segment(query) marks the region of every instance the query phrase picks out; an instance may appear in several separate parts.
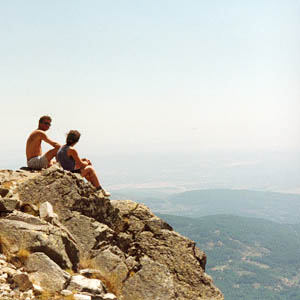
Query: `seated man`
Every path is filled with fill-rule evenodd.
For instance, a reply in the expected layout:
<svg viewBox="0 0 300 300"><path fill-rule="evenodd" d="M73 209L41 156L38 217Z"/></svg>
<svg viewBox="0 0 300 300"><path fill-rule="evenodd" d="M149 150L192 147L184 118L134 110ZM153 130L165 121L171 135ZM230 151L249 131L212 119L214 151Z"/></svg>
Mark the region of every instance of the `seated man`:
<svg viewBox="0 0 300 300"><path fill-rule="evenodd" d="M51 117L47 116L42 116L39 121L38 128L31 133L27 140L26 147L27 164L29 168L36 170L41 170L41 169L50 167L52 165L51 160L55 156L57 152L60 147L59 143L55 142L48 138L45 132L50 128L51 124ZM42 156L42 152L41 143L43 141L47 143L55 148L50 150L43 155Z"/></svg>
<svg viewBox="0 0 300 300"><path fill-rule="evenodd" d="M74 173L79 173L95 186L97 190L101 190L105 197L109 197L110 193L104 190L103 189L100 184L98 178L94 169L91 163L88 159L83 158L81 159L78 154L74 147L79 140L81 134L76 130L71 130L68 134L66 140L66 144L60 148L56 156L57 161L59 162L64 169L70 171Z"/></svg>

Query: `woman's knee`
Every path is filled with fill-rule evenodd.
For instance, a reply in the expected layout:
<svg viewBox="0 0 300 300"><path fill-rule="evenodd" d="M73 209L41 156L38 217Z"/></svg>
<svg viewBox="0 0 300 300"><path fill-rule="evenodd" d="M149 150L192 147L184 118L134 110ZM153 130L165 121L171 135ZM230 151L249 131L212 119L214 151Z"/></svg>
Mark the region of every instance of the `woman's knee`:
<svg viewBox="0 0 300 300"><path fill-rule="evenodd" d="M92 174L96 174L96 173L95 169L91 166L87 166L86 169L88 172L88 173Z"/></svg>

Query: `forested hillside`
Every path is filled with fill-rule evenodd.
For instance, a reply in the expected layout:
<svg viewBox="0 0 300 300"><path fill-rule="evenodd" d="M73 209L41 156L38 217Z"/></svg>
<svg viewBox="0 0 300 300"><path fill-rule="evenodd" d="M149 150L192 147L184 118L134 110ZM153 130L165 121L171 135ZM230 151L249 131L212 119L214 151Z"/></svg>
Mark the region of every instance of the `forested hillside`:
<svg viewBox="0 0 300 300"><path fill-rule="evenodd" d="M196 218L181 217L168 215L159 215L173 226L175 230L189 237L197 242L198 247L205 251L208 257L207 271L214 279L216 284L224 293L225 299L234 300L255 300L259 299L268 300L299 300L300 294L300 225L286 225L260 219L234 216L230 215L219 215Z"/></svg>

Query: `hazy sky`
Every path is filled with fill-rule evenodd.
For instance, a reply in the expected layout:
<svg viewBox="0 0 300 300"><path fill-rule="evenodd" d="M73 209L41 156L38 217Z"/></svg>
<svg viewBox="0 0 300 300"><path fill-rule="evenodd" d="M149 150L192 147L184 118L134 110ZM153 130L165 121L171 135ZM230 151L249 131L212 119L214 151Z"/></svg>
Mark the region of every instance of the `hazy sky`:
<svg viewBox="0 0 300 300"><path fill-rule="evenodd" d="M26 139L31 130L36 128L39 117L44 114L52 115L53 125L48 135L63 144L67 130L77 129L83 134L78 147L87 153L116 153L142 151L217 149L249 150L300 149L299 129L300 101L300 0L254 0L250 1L230 0L153 0L149 1L59 0L54 1L30 0L0 0L0 29L1 43L0 50L1 144L0 153L2 161L16 157L23 159Z"/></svg>

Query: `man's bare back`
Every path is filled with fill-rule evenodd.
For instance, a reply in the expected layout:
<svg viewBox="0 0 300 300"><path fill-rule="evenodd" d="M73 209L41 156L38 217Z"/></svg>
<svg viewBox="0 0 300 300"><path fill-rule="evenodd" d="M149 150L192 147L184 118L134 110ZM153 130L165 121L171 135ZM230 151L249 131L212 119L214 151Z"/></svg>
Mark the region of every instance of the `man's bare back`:
<svg viewBox="0 0 300 300"><path fill-rule="evenodd" d="M26 145L26 154L28 166L32 165L32 162L28 163L29 161L33 161L33 158L42 157L42 150L41 145L42 141L47 143L54 147L54 149L50 150L43 155L44 162L42 163L43 167L50 167L52 159L56 154L60 146L60 144L48 138L45 132L50 128L51 124L51 118L48 116L44 116L40 118L38 128L31 133L27 140ZM37 165L36 169L42 168ZM31 167L34 168L36 167Z"/></svg>
<svg viewBox="0 0 300 300"><path fill-rule="evenodd" d="M41 142L46 134L41 130L37 130L39 129L36 130L32 132L27 140L26 147L26 152L27 160L29 160L34 157L43 155L42 154Z"/></svg>

